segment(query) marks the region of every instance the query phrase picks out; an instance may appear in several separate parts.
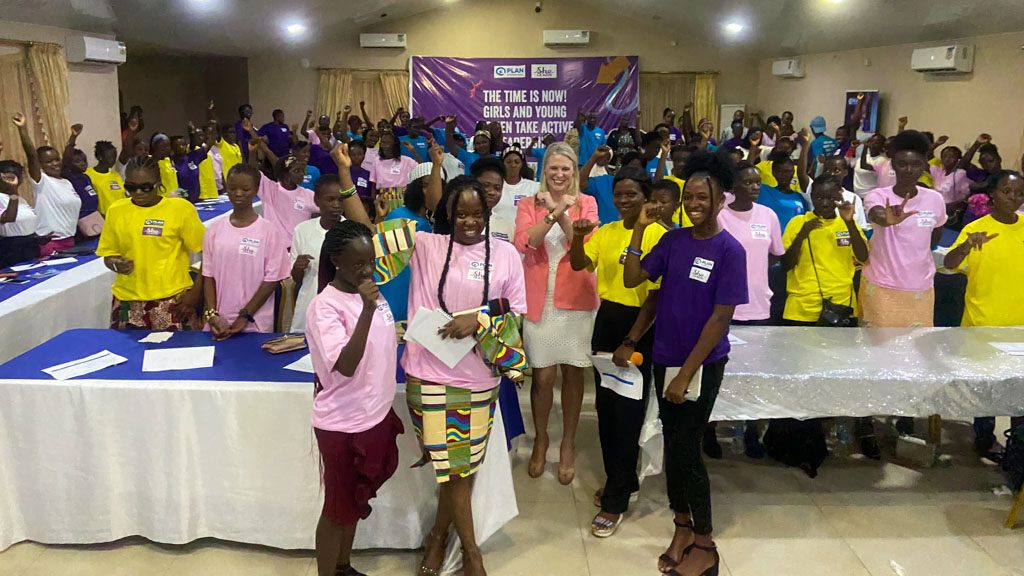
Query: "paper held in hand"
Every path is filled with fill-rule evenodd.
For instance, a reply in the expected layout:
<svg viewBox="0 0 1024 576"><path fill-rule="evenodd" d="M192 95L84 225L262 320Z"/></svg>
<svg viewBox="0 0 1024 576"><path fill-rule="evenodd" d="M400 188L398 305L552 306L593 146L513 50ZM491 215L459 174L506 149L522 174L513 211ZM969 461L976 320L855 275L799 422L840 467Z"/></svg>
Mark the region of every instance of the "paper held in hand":
<svg viewBox="0 0 1024 576"><path fill-rule="evenodd" d="M447 366L453 369L476 345L476 338L470 337L459 339L442 339L438 332L441 328L451 321L452 317L441 310L430 310L420 306L411 320L405 334L405 338L422 346Z"/></svg>
<svg viewBox="0 0 1024 576"><path fill-rule="evenodd" d="M599 353L590 356L595 369L600 375L600 385L605 388L625 398L636 400L642 399L643 393L643 383L642 376L638 368L631 363L626 367L617 366L612 360L612 355L608 353Z"/></svg>
<svg viewBox="0 0 1024 576"><path fill-rule="evenodd" d="M703 370L703 365L695 372L684 397L685 401L697 401L701 393L701 385ZM667 390L670 384L680 371L681 367L666 367L663 390Z"/></svg>

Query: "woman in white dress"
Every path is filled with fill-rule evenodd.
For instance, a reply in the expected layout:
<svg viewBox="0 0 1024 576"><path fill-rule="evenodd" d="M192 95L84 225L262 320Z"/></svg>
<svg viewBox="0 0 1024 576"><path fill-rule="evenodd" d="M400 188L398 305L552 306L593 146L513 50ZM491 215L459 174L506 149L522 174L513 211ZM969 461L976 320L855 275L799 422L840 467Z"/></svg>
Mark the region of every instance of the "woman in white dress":
<svg viewBox="0 0 1024 576"><path fill-rule="evenodd" d="M563 485L571 484L575 473L575 436L582 404L584 370L592 365L589 359L594 311L599 305L593 272L572 270L568 255L573 233L572 222L580 219L597 220L597 205L593 197L579 194L578 159L571 147L564 143L556 143L548 147L544 160L540 190L532 200L525 199L518 204L514 242L518 250L523 254L527 301L527 317L524 323L524 343L527 359L533 370L531 390L531 406L536 432L529 468L530 477L539 477L544 471L549 440L547 426L553 402L553 391L557 369L561 368L562 380L561 399L563 415L563 436L560 448L558 478Z"/></svg>

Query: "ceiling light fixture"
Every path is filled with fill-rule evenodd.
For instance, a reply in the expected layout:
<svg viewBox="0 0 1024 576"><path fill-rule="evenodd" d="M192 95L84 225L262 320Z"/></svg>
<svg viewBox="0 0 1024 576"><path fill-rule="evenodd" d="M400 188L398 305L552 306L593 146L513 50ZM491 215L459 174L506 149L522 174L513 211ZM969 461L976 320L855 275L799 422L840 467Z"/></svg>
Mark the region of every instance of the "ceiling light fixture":
<svg viewBox="0 0 1024 576"><path fill-rule="evenodd" d="M736 22L730 22L725 25L725 29L727 33L733 34L737 34L743 31L745 27L741 24Z"/></svg>
<svg viewBox="0 0 1024 576"><path fill-rule="evenodd" d="M298 23L294 23L286 26L285 30L288 34L293 36L297 36L305 32L307 28L302 24Z"/></svg>

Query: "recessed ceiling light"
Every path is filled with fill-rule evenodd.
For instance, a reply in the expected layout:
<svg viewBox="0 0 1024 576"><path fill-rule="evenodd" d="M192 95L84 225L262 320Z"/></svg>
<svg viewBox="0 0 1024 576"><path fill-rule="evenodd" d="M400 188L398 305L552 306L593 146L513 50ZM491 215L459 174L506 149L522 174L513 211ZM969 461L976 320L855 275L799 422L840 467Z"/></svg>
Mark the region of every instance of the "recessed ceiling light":
<svg viewBox="0 0 1024 576"><path fill-rule="evenodd" d="M725 30L732 34L736 34L744 30L744 26L741 24L736 22L732 22L725 25Z"/></svg>
<svg viewBox="0 0 1024 576"><path fill-rule="evenodd" d="M306 29L305 25L298 23L294 23L286 26L285 30L289 34L295 36L304 33Z"/></svg>

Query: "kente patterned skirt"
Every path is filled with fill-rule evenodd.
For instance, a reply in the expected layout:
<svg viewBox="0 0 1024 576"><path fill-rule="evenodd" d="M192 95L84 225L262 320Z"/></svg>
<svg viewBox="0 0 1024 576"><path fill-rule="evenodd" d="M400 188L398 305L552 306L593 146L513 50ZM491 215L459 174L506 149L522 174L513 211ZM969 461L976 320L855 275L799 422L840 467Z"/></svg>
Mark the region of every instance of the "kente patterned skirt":
<svg viewBox="0 0 1024 576"><path fill-rule="evenodd" d="M426 381L407 375L406 391L410 416L418 438L425 451L429 455L438 483L446 482L453 478L465 478L475 473L484 459L493 422L499 387L483 391L475 391Z"/></svg>

